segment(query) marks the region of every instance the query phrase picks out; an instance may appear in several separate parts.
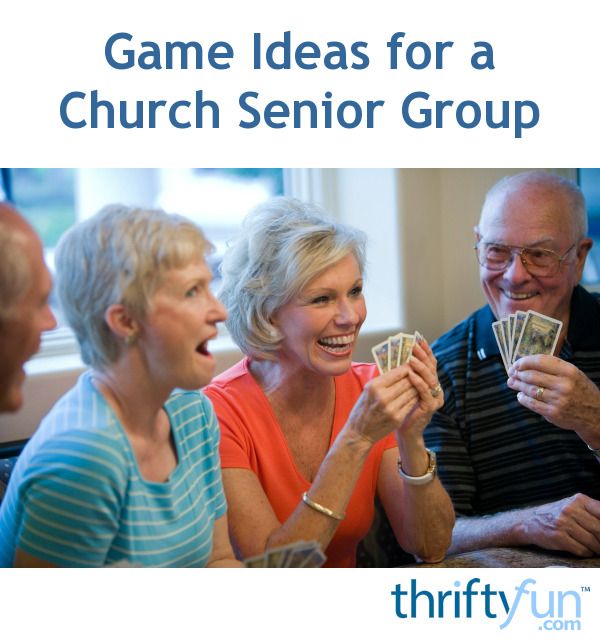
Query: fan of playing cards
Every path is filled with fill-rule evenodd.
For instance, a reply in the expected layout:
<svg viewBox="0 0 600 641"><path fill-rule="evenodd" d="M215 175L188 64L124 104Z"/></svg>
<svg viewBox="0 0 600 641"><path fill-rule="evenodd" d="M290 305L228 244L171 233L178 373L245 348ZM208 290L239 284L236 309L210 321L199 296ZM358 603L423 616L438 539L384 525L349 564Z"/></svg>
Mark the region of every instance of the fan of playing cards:
<svg viewBox="0 0 600 641"><path fill-rule="evenodd" d="M244 562L245 566L249 568L317 568L322 566L326 560L326 558L321 549L320 544L314 541L307 542L303 541L298 541L291 544L267 550L264 554L248 558Z"/></svg>
<svg viewBox="0 0 600 641"><path fill-rule="evenodd" d="M503 361L506 371L519 358L529 355L544 354L553 355L562 327L562 322L534 311L530 310L526 312L519 311L493 323L492 327Z"/></svg>
<svg viewBox="0 0 600 641"><path fill-rule="evenodd" d="M423 338L418 331L413 334L399 333L389 337L384 341L374 346L371 350L376 364L381 374L401 365L406 363L412 354L413 347L416 341Z"/></svg>

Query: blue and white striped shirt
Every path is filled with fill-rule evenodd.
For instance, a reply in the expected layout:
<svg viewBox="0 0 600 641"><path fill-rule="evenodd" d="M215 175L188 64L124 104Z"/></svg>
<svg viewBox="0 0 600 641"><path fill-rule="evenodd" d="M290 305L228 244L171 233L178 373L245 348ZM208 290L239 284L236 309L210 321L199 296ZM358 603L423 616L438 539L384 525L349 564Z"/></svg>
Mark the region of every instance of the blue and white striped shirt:
<svg viewBox="0 0 600 641"><path fill-rule="evenodd" d="M103 566L123 561L146 566L203 567L211 556L213 522L226 512L226 503L222 487L218 450L219 434L217 422L208 398L197 392L174 393L163 407L168 414L178 459L177 466L166 483L151 482L142 478L130 442L117 418L102 396L92 385L90 371L80 377L76 386L57 402L21 454L0 509L0 566L12 566L17 547L32 555L61 566Z"/></svg>

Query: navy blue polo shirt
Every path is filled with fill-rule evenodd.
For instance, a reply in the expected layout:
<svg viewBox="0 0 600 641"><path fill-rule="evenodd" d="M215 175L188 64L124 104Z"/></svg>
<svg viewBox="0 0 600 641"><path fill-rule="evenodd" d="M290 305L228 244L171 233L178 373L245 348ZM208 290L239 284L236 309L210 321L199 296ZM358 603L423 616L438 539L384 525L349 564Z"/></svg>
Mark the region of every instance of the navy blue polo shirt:
<svg viewBox="0 0 600 641"><path fill-rule="evenodd" d="M438 375L445 393L445 405L435 416L425 432L426 445L437 452L440 478L452 499L457 513L464 515L489 514L553 501L580 492L600 501L600 464L575 432L556 427L537 414L519 404L515 392L507 386L507 375L490 325L496 320L489 306L484 306L436 341L432 347L438 361ZM573 292L567 338L560 353L560 358L575 365L600 387L600 298L579 286Z"/></svg>

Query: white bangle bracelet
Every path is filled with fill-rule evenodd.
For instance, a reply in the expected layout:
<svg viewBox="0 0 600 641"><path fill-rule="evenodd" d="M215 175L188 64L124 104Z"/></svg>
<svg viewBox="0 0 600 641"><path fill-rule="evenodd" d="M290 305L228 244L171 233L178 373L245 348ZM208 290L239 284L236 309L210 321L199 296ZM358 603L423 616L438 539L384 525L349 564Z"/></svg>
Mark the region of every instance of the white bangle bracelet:
<svg viewBox="0 0 600 641"><path fill-rule="evenodd" d="M435 478L437 470L436 453L426 448L429 459L428 467L425 473L420 476L410 476L403 471L402 466L401 459L398 457L398 472L407 484L412 485L423 485L429 483Z"/></svg>
<svg viewBox="0 0 600 641"><path fill-rule="evenodd" d="M308 496L307 492L303 492L302 499L305 504L312 509L318 512L336 520L340 521L345 518L345 514L335 512L318 503L314 501Z"/></svg>

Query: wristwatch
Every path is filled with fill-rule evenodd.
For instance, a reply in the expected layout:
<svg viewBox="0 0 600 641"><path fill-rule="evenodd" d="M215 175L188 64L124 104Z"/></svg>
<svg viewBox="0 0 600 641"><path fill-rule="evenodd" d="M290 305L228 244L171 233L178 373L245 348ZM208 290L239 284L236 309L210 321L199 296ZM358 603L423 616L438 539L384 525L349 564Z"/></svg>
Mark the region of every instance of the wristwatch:
<svg viewBox="0 0 600 641"><path fill-rule="evenodd" d="M403 471L400 456L398 459L398 472L407 484L416 485L422 485L431 482L435 477L437 473L437 464L435 452L427 448L426 449L429 459L428 467L425 473L420 476L410 476Z"/></svg>

